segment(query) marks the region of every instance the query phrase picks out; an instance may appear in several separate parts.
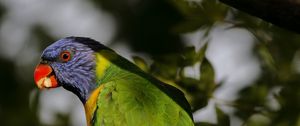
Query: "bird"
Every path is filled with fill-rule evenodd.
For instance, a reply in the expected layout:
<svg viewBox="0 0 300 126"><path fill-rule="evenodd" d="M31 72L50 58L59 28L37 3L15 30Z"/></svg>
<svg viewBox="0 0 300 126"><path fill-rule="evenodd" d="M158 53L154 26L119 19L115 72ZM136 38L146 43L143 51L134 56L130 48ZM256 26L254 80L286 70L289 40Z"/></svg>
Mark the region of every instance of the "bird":
<svg viewBox="0 0 300 126"><path fill-rule="evenodd" d="M36 86L40 89L51 89L61 87L75 94L79 98L83 105L85 112L87 126L192 126L194 125L190 106L183 93L178 89L168 84L162 82L142 70L137 66L108 47L93 39L86 37L80 37L70 36L58 40L47 47L43 51L39 62L34 71L34 79Z"/></svg>

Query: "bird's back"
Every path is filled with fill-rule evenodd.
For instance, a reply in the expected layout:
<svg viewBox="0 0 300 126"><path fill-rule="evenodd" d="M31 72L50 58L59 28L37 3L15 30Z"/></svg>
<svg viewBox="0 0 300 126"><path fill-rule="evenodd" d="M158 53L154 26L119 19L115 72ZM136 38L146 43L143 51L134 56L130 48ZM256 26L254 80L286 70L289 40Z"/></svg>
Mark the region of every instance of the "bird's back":
<svg viewBox="0 0 300 126"><path fill-rule="evenodd" d="M90 123L96 126L105 125L109 126L113 125L117 126L119 125L126 126L189 126L194 125L189 104L185 98L183 93L174 87L163 83L147 74L131 63L122 57L118 56L117 60L110 60L113 64L107 69L100 86L101 90L98 95L95 111Z"/></svg>

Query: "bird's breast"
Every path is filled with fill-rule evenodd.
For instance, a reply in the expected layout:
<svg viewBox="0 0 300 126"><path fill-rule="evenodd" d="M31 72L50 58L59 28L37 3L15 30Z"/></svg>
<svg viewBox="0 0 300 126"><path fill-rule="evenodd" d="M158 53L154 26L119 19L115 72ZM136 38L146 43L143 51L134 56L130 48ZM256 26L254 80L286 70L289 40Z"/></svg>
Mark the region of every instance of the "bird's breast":
<svg viewBox="0 0 300 126"><path fill-rule="evenodd" d="M99 93L101 92L104 87L104 85L101 85L93 91L86 102L84 106L85 110L87 125L88 126L90 126L91 122L92 119L97 106L96 103L97 105L97 101Z"/></svg>

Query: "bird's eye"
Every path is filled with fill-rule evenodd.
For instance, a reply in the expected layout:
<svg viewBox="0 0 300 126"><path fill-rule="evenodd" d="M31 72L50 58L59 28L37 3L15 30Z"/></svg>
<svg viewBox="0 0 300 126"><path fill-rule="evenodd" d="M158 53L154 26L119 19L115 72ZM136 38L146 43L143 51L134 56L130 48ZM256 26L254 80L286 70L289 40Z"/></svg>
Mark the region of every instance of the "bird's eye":
<svg viewBox="0 0 300 126"><path fill-rule="evenodd" d="M68 51L63 51L60 55L60 59L64 62L66 62L70 60L71 58L71 53Z"/></svg>

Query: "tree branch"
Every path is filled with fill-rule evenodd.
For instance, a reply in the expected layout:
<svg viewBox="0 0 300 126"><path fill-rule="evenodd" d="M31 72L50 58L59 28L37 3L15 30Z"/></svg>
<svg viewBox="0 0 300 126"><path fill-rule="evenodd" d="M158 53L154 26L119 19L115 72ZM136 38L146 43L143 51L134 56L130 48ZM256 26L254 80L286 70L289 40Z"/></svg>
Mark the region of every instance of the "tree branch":
<svg viewBox="0 0 300 126"><path fill-rule="evenodd" d="M245 12L262 19L273 24L281 27L295 32L300 33L300 3L295 1L298 1L296 0L219 0L222 2L237 9Z"/></svg>

